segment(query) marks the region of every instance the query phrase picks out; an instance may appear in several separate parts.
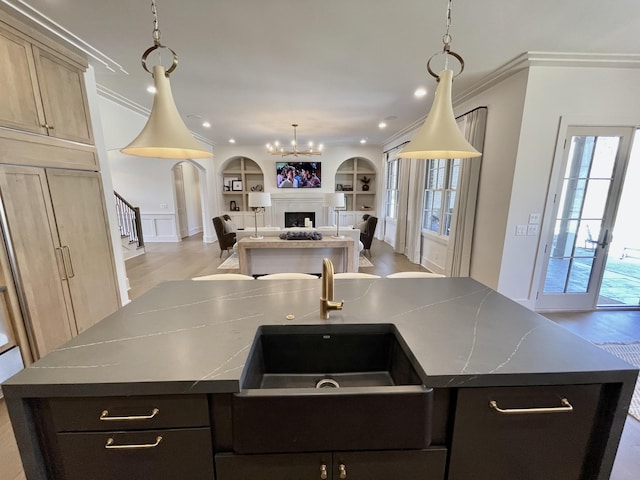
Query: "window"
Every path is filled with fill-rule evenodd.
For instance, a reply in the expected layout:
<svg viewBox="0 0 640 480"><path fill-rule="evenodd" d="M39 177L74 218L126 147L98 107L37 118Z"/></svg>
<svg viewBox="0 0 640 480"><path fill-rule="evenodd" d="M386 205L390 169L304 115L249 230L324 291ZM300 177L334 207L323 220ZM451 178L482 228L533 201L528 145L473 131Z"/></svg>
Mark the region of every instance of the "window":
<svg viewBox="0 0 640 480"><path fill-rule="evenodd" d="M448 160L440 159L427 160L425 183L423 218L423 229L431 231L439 235L445 236L449 236L458 183L458 179L460 170L460 159L454 159Z"/></svg>
<svg viewBox="0 0 640 480"><path fill-rule="evenodd" d="M394 158L387 161L387 173L386 196L386 216L390 218L397 218L398 208L398 198L399 176L399 158Z"/></svg>

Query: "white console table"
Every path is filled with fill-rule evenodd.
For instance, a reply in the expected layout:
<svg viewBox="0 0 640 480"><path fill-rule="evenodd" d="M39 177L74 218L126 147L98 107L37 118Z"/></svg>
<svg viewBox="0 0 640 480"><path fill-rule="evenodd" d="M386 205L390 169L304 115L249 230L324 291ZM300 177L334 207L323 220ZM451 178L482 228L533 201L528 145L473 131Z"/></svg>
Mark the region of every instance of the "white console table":
<svg viewBox="0 0 640 480"><path fill-rule="evenodd" d="M340 239L325 236L322 240L285 240L272 236L266 236L261 239L242 238L238 240L237 247L240 272L247 275L259 275L273 273L293 272L308 273L322 273L322 258L328 258L332 261L336 272L353 272L355 245L353 238L346 236Z"/></svg>

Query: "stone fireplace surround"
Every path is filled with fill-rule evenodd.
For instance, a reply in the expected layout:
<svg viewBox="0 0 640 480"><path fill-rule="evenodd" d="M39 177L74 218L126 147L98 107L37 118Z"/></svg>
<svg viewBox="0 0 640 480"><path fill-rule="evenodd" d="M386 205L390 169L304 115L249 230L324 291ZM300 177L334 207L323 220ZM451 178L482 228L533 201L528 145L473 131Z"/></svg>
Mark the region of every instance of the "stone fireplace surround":
<svg viewBox="0 0 640 480"><path fill-rule="evenodd" d="M265 223L283 228L285 227L285 212L311 212L315 213L315 218L314 227L330 225L327 221L328 208L323 207L323 195L317 193L305 192L303 193L271 193L271 199L272 205L270 209L270 222L265 217Z"/></svg>

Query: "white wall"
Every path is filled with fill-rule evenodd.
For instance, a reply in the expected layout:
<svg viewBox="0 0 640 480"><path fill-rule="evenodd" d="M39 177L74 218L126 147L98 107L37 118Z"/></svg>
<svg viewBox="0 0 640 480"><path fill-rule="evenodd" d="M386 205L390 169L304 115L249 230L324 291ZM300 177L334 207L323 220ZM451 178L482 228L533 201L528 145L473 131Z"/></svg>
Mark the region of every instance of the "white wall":
<svg viewBox="0 0 640 480"><path fill-rule="evenodd" d="M375 166L377 171L376 182L376 193L381 192L380 184L382 173L382 150L380 146L356 145L352 146L325 147L322 156L314 157L299 157L301 161L315 161L322 162L322 189L314 189L315 192L333 192L335 187L334 181L337 168L345 160L355 157L363 157L371 161ZM253 160L262 168L265 178L264 189L269 192L286 193L284 189L278 189L276 185L276 172L275 163L289 160L294 157L283 157L269 154L264 145L256 146L228 145L220 145L215 148L216 181L222 183L222 173L228 160L234 157L242 156Z"/></svg>
<svg viewBox="0 0 640 480"><path fill-rule="evenodd" d="M527 74L525 70L513 75L469 100L455 107L457 116L481 106L488 107L487 123L478 194L473 242L470 276L488 286L499 290L499 285L505 237L510 235L507 224L513 176L515 170L527 82Z"/></svg>
<svg viewBox="0 0 640 480"><path fill-rule="evenodd" d="M600 125L635 126L640 125L640 71L636 69L573 67L530 67L527 92L516 166L513 182L513 194L510 199L505 242L498 288L500 292L532 308L540 280L540 272L546 235L553 226L552 219L545 218L542 230L540 249L536 237L514 237L515 225L526 223L530 213L543 213L550 179L559 134L563 139L568 125Z"/></svg>
<svg viewBox="0 0 640 480"><path fill-rule="evenodd" d="M108 153L108 164L112 179L114 189L132 204L140 208L143 218L143 231L145 242L160 241L180 241L177 226L175 198L171 169L181 160L143 158L123 154L118 150L126 145L136 136L146 123L146 117L107 98L99 96L100 112L104 129L105 142ZM216 184L209 183L213 177L214 160L210 158L201 160L187 161L198 169L199 187L203 199L201 203L201 219L198 223L204 231L203 240L207 242L215 241L215 232L209 218L214 216L215 207L214 198Z"/></svg>
<svg viewBox="0 0 640 480"><path fill-rule="evenodd" d="M203 231L203 221L202 214L200 188L198 172L195 166L188 162L183 162L182 167L186 205L187 221L188 234L193 235Z"/></svg>
<svg viewBox="0 0 640 480"><path fill-rule="evenodd" d="M108 156L101 115L100 100L96 92L95 73L93 67L89 66L84 76L87 92L89 112L94 133L94 139L100 166L103 187L112 243L117 278L121 301L123 305L129 303L128 288L128 283L121 242L113 193L114 189L110 169L108 163Z"/></svg>

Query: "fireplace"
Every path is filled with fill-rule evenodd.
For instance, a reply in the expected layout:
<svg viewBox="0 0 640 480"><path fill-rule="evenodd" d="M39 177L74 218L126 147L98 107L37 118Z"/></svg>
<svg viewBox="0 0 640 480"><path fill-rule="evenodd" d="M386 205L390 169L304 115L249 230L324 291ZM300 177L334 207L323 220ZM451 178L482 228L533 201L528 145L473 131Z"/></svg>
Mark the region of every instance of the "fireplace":
<svg viewBox="0 0 640 480"><path fill-rule="evenodd" d="M296 227L305 227L305 219L311 220L311 226L316 226L315 212L284 212L284 220L285 228Z"/></svg>

